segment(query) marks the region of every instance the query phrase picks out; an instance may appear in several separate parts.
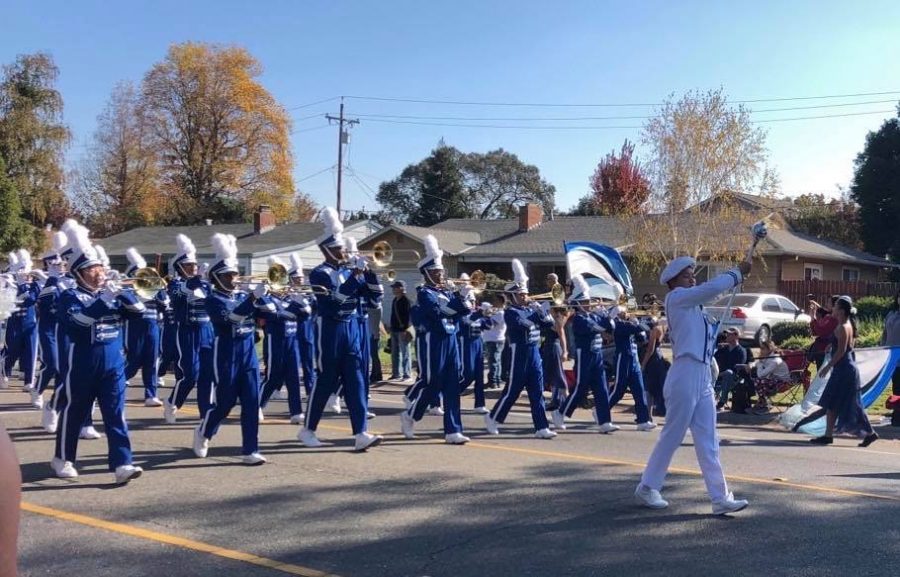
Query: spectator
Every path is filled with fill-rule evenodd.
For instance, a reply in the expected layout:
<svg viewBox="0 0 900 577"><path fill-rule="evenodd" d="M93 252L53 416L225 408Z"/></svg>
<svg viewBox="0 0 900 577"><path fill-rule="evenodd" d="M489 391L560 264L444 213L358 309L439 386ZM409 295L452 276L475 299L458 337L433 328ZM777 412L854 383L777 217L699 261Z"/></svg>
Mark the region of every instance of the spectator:
<svg viewBox="0 0 900 577"><path fill-rule="evenodd" d="M725 330L725 342L716 352L714 356L719 368L719 375L715 385L719 393L717 409L723 409L728 399L729 394L736 383L738 376L738 366L747 366L747 356L746 351L739 341L739 331L732 326Z"/></svg>
<svg viewBox="0 0 900 577"><path fill-rule="evenodd" d="M401 379L405 381L411 378L410 344L413 338L410 317L410 301L406 293L406 281L398 280L391 284L392 291L394 297L391 309L390 329L392 369L391 380Z"/></svg>
<svg viewBox="0 0 900 577"><path fill-rule="evenodd" d="M663 391L663 386L671 363L662 356L660 349L664 333L656 318L651 317L645 322L648 338L641 354L641 367L644 375L645 389L649 398L648 403L652 407L650 415L664 417L666 413Z"/></svg>
<svg viewBox="0 0 900 577"><path fill-rule="evenodd" d="M0 423L0 577L14 577L17 572L17 538L19 525L21 473L13 445L4 427Z"/></svg>
<svg viewBox="0 0 900 577"><path fill-rule="evenodd" d="M881 342L882 346L887 346L896 347L900 346L900 291L898 291L894 298L889 311L885 319L885 324ZM894 370L892 377L892 396L900 396L900 364ZM900 408L895 407L891 419L891 425L900 427Z"/></svg>
<svg viewBox="0 0 900 577"><path fill-rule="evenodd" d="M385 331L382 322L383 311L382 304L379 302L372 307L367 309L368 313L368 335L370 340L371 370L369 377L371 383L377 383L383 380L383 371L380 357L381 347L381 336Z"/></svg>
<svg viewBox="0 0 900 577"><path fill-rule="evenodd" d="M809 303L810 327L811 335L816 338L809 349L808 359L816 364L817 370L821 367L828 349L831 343L831 338L834 331L838 324L834 316L830 314L829 310L820 305L810 297Z"/></svg>
<svg viewBox="0 0 900 577"><path fill-rule="evenodd" d="M505 343L505 339L506 327L504 317L504 311L506 303L506 299L502 294L498 294L495 304L495 312L491 319L493 322L493 327L482 333L484 344L485 352L488 362L488 376L487 389L497 389L501 388L500 382L502 369L501 364L501 358Z"/></svg>
<svg viewBox="0 0 900 577"><path fill-rule="evenodd" d="M770 341L761 343L759 358L754 367L754 386L758 399L754 409L754 413L761 414L768 412L768 399L773 395L786 383L790 381L790 371L783 359L781 350ZM740 368L747 368L746 364Z"/></svg>

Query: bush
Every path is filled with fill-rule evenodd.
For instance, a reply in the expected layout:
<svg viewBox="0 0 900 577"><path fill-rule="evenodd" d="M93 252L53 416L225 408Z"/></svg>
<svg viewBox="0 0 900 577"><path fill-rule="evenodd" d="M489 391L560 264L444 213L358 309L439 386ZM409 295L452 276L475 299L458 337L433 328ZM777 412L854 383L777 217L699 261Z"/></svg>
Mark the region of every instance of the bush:
<svg viewBox="0 0 900 577"><path fill-rule="evenodd" d="M794 338L799 338L808 339L810 336L810 328L808 323L802 322L783 322L775 324L771 328L771 338L774 343L780 347L784 347L784 343L789 339Z"/></svg>
<svg viewBox="0 0 900 577"><path fill-rule="evenodd" d="M877 318L867 317L865 318L860 318L857 325L858 335L856 341L855 348L861 348L879 346L881 343L881 338L884 326L882 318Z"/></svg>
<svg viewBox="0 0 900 577"><path fill-rule="evenodd" d="M890 297L867 296L859 299L854 303L857 309L857 314L860 319L874 319L883 320L885 317L893 301Z"/></svg>
<svg viewBox="0 0 900 577"><path fill-rule="evenodd" d="M779 345L782 350L787 350L807 349L813 342L813 337L791 336L785 340Z"/></svg>

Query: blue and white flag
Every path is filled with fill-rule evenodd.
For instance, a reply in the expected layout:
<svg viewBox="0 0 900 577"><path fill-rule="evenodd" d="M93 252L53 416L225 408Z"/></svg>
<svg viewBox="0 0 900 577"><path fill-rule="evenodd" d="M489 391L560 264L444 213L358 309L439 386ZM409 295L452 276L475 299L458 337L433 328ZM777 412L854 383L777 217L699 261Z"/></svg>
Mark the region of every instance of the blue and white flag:
<svg viewBox="0 0 900 577"><path fill-rule="evenodd" d="M630 296L633 294L632 279L629 271L619 251L611 247L588 241L564 242L564 246L569 276L582 275L588 282L593 296L616 300L623 294Z"/></svg>

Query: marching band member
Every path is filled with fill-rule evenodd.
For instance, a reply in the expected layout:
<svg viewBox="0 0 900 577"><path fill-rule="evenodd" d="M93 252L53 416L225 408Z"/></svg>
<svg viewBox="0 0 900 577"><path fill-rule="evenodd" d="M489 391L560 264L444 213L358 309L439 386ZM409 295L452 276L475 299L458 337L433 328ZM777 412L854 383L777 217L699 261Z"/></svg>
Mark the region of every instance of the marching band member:
<svg viewBox="0 0 900 577"><path fill-rule="evenodd" d="M309 277L309 283L322 289L316 292L317 308L317 365L319 374L311 394L304 427L298 433L298 439L307 447L323 446L315 433L327 400L336 390L341 380L355 438L355 451L362 451L381 442L383 437L367 433L367 400L365 390L365 377L363 373L361 341L366 336L360 332L356 317L360 299L367 295L369 284L377 284L377 277L368 267L367 260L361 257L353 260L351 269L342 264L344 253L343 225L334 209L327 206L322 213L324 232L317 243L325 258L324 262L313 270Z"/></svg>
<svg viewBox="0 0 900 577"><path fill-rule="evenodd" d="M59 281L63 268L63 262L60 254L67 241L65 233L58 231L52 235L50 250L42 256L42 262L48 277L37 299L38 321L39 355L41 363L38 373L36 386L32 392L32 404L37 408L44 408L43 392L47 390L51 379L56 379L59 383L59 357L57 347L57 331L58 327L57 304L59 293Z"/></svg>
<svg viewBox="0 0 900 577"><path fill-rule="evenodd" d="M187 235L179 234L176 239L178 252L170 263L170 269L175 275L167 289L175 310L176 330L176 351L175 384L168 398L164 402L164 417L167 424L176 422L178 409L182 407L189 393L196 385L198 406L201 415L206 415L214 401L211 377L213 330L206 307L211 288L209 283L198 275L198 266L195 247Z"/></svg>
<svg viewBox="0 0 900 577"><path fill-rule="evenodd" d="M528 288L524 265L517 259L512 259L512 266L514 281L505 285L505 292L510 295L510 303L504 314L506 329L507 345L510 349L510 360L509 377L500 398L490 413L484 416L486 428L489 434L499 434L498 425L504 423L509 412L524 388L528 395L536 439L553 439L557 434L549 429L543 397L543 369L539 350L541 330L552 325L554 321L548 314L543 311L537 302L527 303Z"/></svg>
<svg viewBox="0 0 900 577"><path fill-rule="evenodd" d="M466 444L470 439L462 434L462 426L460 406L460 365L457 335L459 318L471 312L460 293L452 293L441 286L444 280L443 254L434 235L427 235L424 244L426 255L417 265L426 283L418 288L417 304L420 321L425 330L424 347L425 365L419 367L423 374L423 386L417 388L408 408L401 413L401 430L407 439L414 437L414 424L423 417L429 401L442 394L445 407L443 416L445 440L448 444Z"/></svg>
<svg viewBox="0 0 900 577"><path fill-rule="evenodd" d="M144 306L143 310L131 312L127 316L125 328L126 334L126 379L130 380L141 370L144 391L144 405L150 407L159 407L164 405L157 395L159 375L160 349L160 322L165 311L169 306L170 300L168 294L164 289L160 289L152 298L145 300L141 297ZM136 271L147 267L147 263L134 247L129 247L125 252L130 265L125 273L125 277L132 277Z"/></svg>
<svg viewBox="0 0 900 577"><path fill-rule="evenodd" d="M316 342L315 335L317 303L315 297L306 297L305 300L311 309L310 315L298 318L298 326L297 337L303 376L303 382L307 397L309 397L317 379L317 372L315 367L316 353ZM288 271L292 286L304 285L303 263L298 253L291 253L291 264Z"/></svg>
<svg viewBox="0 0 900 577"><path fill-rule="evenodd" d="M603 333L614 331L613 322L605 315L592 312L591 297L588 285L583 276L577 275L572 279L573 289L570 301L577 306L571 322L574 337L576 382L574 390L560 409L551 414L555 427L559 430L565 430L565 418L570 418L590 389L594 396L594 415L601 434L608 434L620 428L612 423L609 402L609 395L603 361Z"/></svg>
<svg viewBox="0 0 900 577"><path fill-rule="evenodd" d="M368 399L371 383L373 356L378 356L378 351L372 349L369 326L369 319L370 311L380 309L384 294L384 289L377 275L367 275L367 290L365 294L360 300L360 307L357 315L361 340L362 357L363 369L366 387L364 388ZM349 236L346 240L348 248L348 255L350 259L359 258L359 253L356 240ZM367 410L367 418L374 418L375 414Z"/></svg>
<svg viewBox="0 0 900 577"><path fill-rule="evenodd" d="M482 332L493 327L491 316L493 308L490 304L485 302L473 312L460 318L462 379L460 388L461 392L466 391L468 387L474 383L474 411L479 414L486 414L490 411L486 408L485 393L484 364Z"/></svg>
<svg viewBox="0 0 900 577"><path fill-rule="evenodd" d="M88 238L86 228L72 228L67 233L72 252L70 269L78 285L61 293L58 304L61 325L69 338L67 354L68 362L64 384L67 402L63 408L57 432L55 454L50 466L59 478L75 478L79 475L74 465L80 428L88 416L95 399L99 403L109 446L108 463L118 485L141 476L142 469L133 465L131 447L124 415L125 389L123 346L121 327L123 305L139 308L143 305L113 283L105 281L102 263Z"/></svg>
<svg viewBox="0 0 900 577"><path fill-rule="evenodd" d="M34 376L37 359L38 340L36 306L41 289L33 276L31 255L26 249L20 249L16 255L17 261L15 273L17 289L16 302L17 307L7 322L5 373L6 379L10 374L17 360L23 375L25 390L34 389Z"/></svg>
<svg viewBox="0 0 900 577"><path fill-rule="evenodd" d="M290 422L294 424L301 424L304 416L302 410L300 384L302 363L298 338L298 328L301 322L310 318L312 311L307 296L295 291L281 296L269 295L268 299L274 305L272 310L260 309L260 316L265 322L263 349L266 370L262 385L260 407L265 408L273 393L286 385ZM270 265L282 264L277 257L270 257ZM293 286L295 277L289 277Z"/></svg>
<svg viewBox="0 0 900 577"><path fill-rule="evenodd" d="M616 350L616 374L615 389L609 400L610 408L614 407L623 397L626 389L630 390L634 400L637 426L637 431L649 431L656 427L655 423L651 420L644 394L643 376L639 365L637 346L635 339L639 337L646 338L644 328L628 319L626 310L622 307L619 311L619 318L614 327L613 334Z"/></svg>
<svg viewBox="0 0 900 577"><path fill-rule="evenodd" d="M248 465L262 465L268 460L259 452L258 441L259 415L259 366L254 342L256 317L263 311L271 314L276 311L275 305L266 297L268 290L265 283L258 283L250 294L236 288L238 272L236 237L219 233L212 236L212 244L218 261L210 267L208 274L213 287L205 305L215 331L212 353L213 364L212 371L216 403L208 408L194 434L193 450L199 458L207 457L208 443L218 431L220 425L240 399L241 405L242 461Z"/></svg>
<svg viewBox="0 0 900 577"><path fill-rule="evenodd" d="M719 444L716 432L716 407L710 365L715 347L718 325L707 317L702 308L703 303L711 302L722 293L740 284L751 269L749 257L736 268L725 272L697 287L694 275L695 259L684 256L673 260L664 268L660 276L660 283L668 286L670 291L664 301L672 341L673 362L666 378L664 389L667 411L666 423L662 430L635 492L635 499L648 508L661 509L669 506L660 494L671 459L682 442L686 431L690 427L697 457L712 504L713 514L723 514L743 510L749 503L745 500L736 500L728 489L725 477L719 460Z"/></svg>

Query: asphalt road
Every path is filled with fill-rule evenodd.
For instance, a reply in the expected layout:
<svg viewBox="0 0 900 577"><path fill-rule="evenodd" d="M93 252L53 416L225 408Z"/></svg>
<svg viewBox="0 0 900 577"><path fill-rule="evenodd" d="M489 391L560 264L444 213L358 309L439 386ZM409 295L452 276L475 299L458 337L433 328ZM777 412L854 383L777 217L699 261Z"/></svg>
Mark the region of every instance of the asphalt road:
<svg viewBox="0 0 900 577"><path fill-rule="evenodd" d="M106 465L106 441L81 441L78 480L66 481L51 477L52 438L39 428L39 413L27 406L28 396L16 387L0 392L0 416L15 441L24 476L20 558L21 575L145 576L150 575L217 576L338 575L346 577L430 577L639 575L643 576L752 575L846 576L897 575L900 558L900 430L882 427L882 439L866 450L857 448L855 439L839 439L832 447L816 447L756 416L721 415L722 458L734 493L751 501L750 508L731 517L713 517L688 437L677 455L663 495L671 502L667 511L652 511L636 507L631 494L659 431L635 432L630 413L613 414L624 430L605 436L591 430L588 411L577 411L574 426L552 441L534 440L526 407L520 404L496 438L484 434L481 417L468 412L463 420L474 441L464 447L444 445L440 417L426 416L417 428L418 438L409 442L398 435L401 385L387 384L373 389L371 430L386 433L386 443L363 454L353 453L347 415L327 416L318 432L330 446L307 450L295 440L297 426L288 424L285 401L274 401L261 428L262 451L271 461L261 468L240 465L238 419L231 418L211 444L208 459L196 459L189 448L196 416L186 413L176 426L163 424L161 410L142 407L140 389L131 387L128 414L137 461L146 473L127 486L113 487ZM464 397L463 407L471 407L472 397Z"/></svg>

